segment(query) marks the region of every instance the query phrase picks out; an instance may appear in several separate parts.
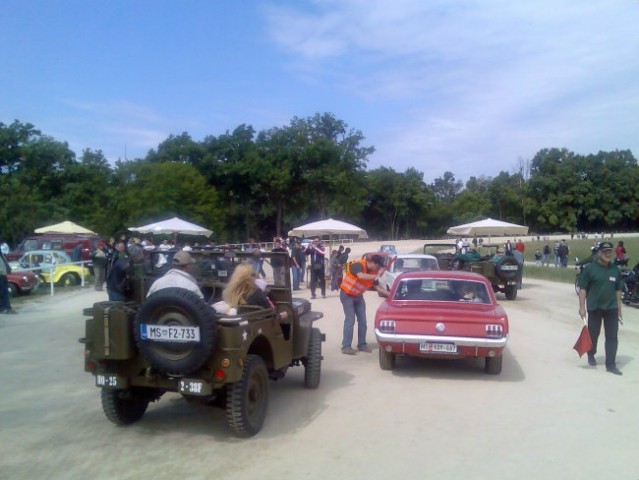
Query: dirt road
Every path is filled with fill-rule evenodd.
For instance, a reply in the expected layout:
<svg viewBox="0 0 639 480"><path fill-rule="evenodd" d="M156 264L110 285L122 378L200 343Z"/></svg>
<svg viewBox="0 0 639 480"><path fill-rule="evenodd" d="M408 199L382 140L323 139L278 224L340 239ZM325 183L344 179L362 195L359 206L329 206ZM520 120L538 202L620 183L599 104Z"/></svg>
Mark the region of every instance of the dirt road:
<svg viewBox="0 0 639 480"><path fill-rule="evenodd" d="M343 313L336 292L314 301L314 309L325 313L318 325L326 335L322 380L319 390L303 389L303 368L292 369L284 380L272 383L269 411L264 430L249 440L234 439L227 428L222 410L189 404L177 395L167 395L151 406L142 421L130 427L116 428L104 418L93 378L82 371L82 347L76 340L83 335L82 309L106 296L88 289L19 306L19 316L0 315L0 479L150 479L319 479L462 478L486 479L503 478L544 479L598 478L639 479L637 390L639 386L639 309L624 308L625 323L620 332L619 365L625 375L619 377L606 373L603 366L592 368L571 349L580 330L576 297L571 285L528 280L513 303L498 295L510 317L511 333L501 376L484 375L482 361L443 361L399 359L395 372L380 371L371 327L368 335L375 352L352 357L340 354ZM371 293L367 297L369 326L382 299ZM378 248L376 244L355 244L354 256ZM397 242L400 252L413 251L423 243Z"/></svg>

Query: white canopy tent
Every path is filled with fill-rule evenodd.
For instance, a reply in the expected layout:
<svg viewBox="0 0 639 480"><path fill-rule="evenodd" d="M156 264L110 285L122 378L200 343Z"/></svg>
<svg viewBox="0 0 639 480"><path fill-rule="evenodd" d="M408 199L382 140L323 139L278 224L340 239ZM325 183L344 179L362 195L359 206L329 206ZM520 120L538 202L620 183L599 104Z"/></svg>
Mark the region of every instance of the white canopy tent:
<svg viewBox="0 0 639 480"><path fill-rule="evenodd" d="M138 227L130 227L128 230L145 234L175 234L198 235L202 235L208 237L212 235L212 231L193 223L174 217L174 218L161 221Z"/></svg>
<svg viewBox="0 0 639 480"><path fill-rule="evenodd" d="M97 235L96 233L71 221L65 221L60 223L47 226L35 229L34 232L39 234L50 233L78 234Z"/></svg>
<svg viewBox="0 0 639 480"><path fill-rule="evenodd" d="M329 235L330 238L334 235L353 235L359 238L368 238L366 231L354 225L341 221L329 218L329 219L319 221L296 227L288 232L288 236L305 237L314 236Z"/></svg>
<svg viewBox="0 0 639 480"><path fill-rule="evenodd" d="M483 220L478 221L452 227L447 230L447 233L451 235L462 236L504 236L525 235L528 233L529 227L505 222L498 220L488 218Z"/></svg>

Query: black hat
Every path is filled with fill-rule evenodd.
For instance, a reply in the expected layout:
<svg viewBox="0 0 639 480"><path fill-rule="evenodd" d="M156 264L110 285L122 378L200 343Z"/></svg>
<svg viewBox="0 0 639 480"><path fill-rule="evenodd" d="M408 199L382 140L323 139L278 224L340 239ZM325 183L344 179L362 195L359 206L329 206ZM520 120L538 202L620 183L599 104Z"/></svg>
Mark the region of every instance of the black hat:
<svg viewBox="0 0 639 480"><path fill-rule="evenodd" d="M598 250L601 251L608 250L612 250L613 248L613 246L611 242L604 241L606 242L600 242Z"/></svg>

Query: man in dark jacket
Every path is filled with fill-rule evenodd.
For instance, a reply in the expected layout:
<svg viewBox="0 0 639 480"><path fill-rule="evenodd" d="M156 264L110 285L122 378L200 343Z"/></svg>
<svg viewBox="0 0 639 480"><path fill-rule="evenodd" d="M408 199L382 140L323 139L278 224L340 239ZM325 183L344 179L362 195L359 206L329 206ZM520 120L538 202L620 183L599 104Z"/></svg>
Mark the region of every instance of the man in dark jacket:
<svg viewBox="0 0 639 480"><path fill-rule="evenodd" d="M121 239L116 241L114 254L107 274L107 287L108 297L110 301L125 301L125 295L128 269L129 267L129 262L126 253L126 246L124 240Z"/></svg>

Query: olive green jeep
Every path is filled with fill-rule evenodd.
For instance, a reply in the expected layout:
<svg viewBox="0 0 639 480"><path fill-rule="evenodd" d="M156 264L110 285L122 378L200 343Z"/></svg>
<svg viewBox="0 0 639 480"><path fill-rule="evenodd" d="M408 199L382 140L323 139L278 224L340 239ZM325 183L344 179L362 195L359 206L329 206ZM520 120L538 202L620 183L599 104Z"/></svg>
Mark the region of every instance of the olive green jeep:
<svg viewBox="0 0 639 480"><path fill-rule="evenodd" d="M514 256L499 253L500 246L493 244L484 244L477 247L482 260L474 262L460 262L455 253L456 247L454 242L443 242L439 243L428 243L424 245L424 253L432 255L437 258L440 269L444 270L459 269L476 272L486 277L491 283L494 292L503 292L508 300L515 300L522 280L523 264L520 264Z"/></svg>
<svg viewBox="0 0 639 480"><path fill-rule="evenodd" d="M322 354L321 343L326 338L312 323L323 317L321 313L312 311L309 300L292 297L289 258L285 253L265 253L262 258L270 263L274 259L285 264L285 285L270 285L270 297L276 306L276 310L247 305L229 313L217 313L212 305L221 300L221 294L237 264L251 259L250 254L228 250L198 249L190 252L195 260L190 272L196 279L206 300L186 289L176 288L161 289L146 298L150 285L170 267L175 252L154 252L137 258L130 268L127 294L124 302L99 302L86 309L86 336L79 341L85 345L85 370L95 376L95 385L101 389L102 408L107 418L117 425L132 424L142 418L150 402L157 400L166 392L178 393L188 400L219 406L225 409L227 422L234 433L242 437L254 436L262 428L268 405L269 378L275 380L283 377L289 367L303 365L305 369L304 383L307 388L317 388L320 382Z"/></svg>

